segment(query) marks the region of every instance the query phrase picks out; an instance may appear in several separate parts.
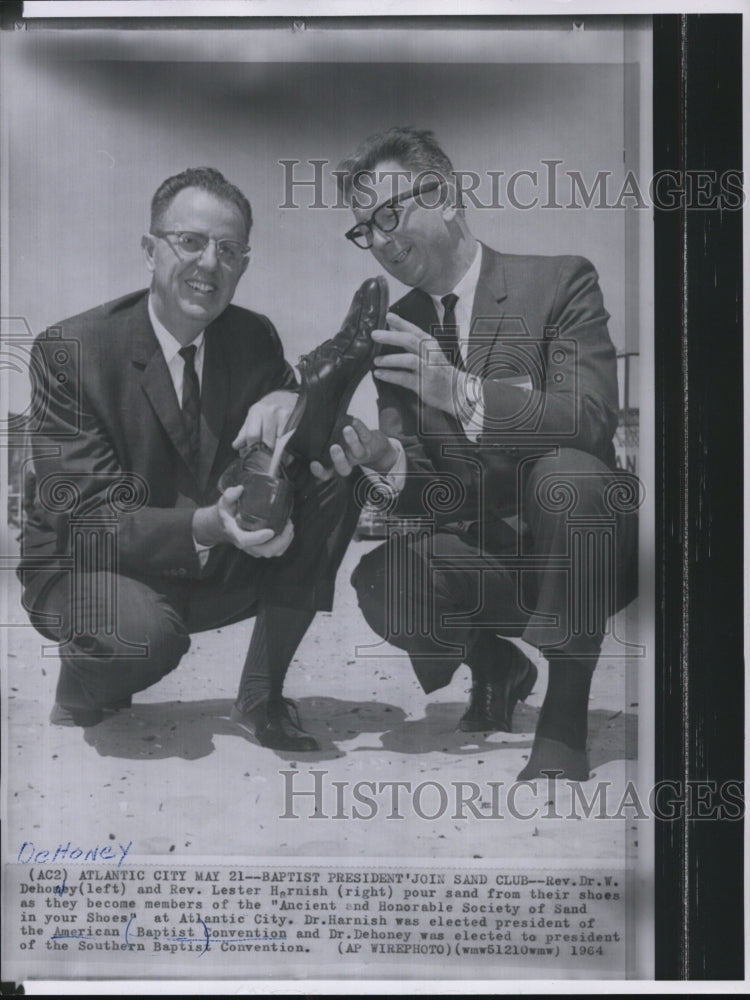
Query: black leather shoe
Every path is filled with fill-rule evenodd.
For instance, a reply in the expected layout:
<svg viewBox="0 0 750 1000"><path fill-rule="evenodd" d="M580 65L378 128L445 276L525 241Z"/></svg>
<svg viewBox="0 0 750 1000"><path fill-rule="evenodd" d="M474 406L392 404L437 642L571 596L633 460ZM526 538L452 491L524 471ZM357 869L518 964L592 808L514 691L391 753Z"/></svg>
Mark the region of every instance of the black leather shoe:
<svg viewBox="0 0 750 1000"><path fill-rule="evenodd" d="M264 747L288 751L307 752L321 750L318 742L302 729L296 707L291 700L284 698L270 700L263 700L248 710L243 710L234 704L230 713L230 720L238 725L252 736Z"/></svg>
<svg viewBox="0 0 750 1000"><path fill-rule="evenodd" d="M537 679L538 671L535 665L519 652L518 660L511 665L502 680L495 681L475 680L472 687L468 709L458 723L458 730L468 732L482 731L487 732L498 731L511 733L513 715L517 702L525 699L532 691Z"/></svg>
<svg viewBox="0 0 750 1000"><path fill-rule="evenodd" d="M318 460L330 466L329 447L336 442L347 421L347 408L356 389L369 370L380 346L371 339L372 330L384 328L388 304L388 285L382 275L365 281L355 294L350 308L339 333L299 359L300 389L298 401L285 427L285 432L296 430L287 445L287 451L306 461Z"/></svg>
<svg viewBox="0 0 750 1000"><path fill-rule="evenodd" d="M269 475L272 453L262 442L255 442L243 456L233 461L224 471L218 481L218 487L222 493L231 486L242 485L243 491L238 502L237 521L245 531L254 531L269 528L277 534L282 531L293 511L293 487L287 478L282 465L277 475Z"/></svg>

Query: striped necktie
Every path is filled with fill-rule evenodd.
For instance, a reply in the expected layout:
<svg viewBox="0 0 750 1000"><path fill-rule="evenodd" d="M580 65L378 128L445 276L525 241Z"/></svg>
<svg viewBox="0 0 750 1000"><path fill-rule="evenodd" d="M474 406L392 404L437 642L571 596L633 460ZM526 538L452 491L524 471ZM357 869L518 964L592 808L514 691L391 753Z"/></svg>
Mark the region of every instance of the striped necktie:
<svg viewBox="0 0 750 1000"><path fill-rule="evenodd" d="M198 464L200 449L200 386L197 372L195 368L195 359L197 348L194 344L181 348L179 352L184 361L182 396L182 415L190 446L190 450L196 465Z"/></svg>

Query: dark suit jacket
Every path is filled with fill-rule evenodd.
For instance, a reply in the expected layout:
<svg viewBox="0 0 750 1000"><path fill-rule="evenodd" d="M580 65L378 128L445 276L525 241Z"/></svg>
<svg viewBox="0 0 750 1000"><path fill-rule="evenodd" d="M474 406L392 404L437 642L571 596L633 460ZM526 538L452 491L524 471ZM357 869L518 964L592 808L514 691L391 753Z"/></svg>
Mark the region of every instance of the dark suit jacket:
<svg viewBox="0 0 750 1000"><path fill-rule="evenodd" d="M444 473L465 491L464 501L443 515L442 520L481 519L489 531L518 510L518 464L557 448L572 448L589 452L614 469L613 435L617 425L618 392L615 351L607 330L608 315L603 304L596 271L586 259L570 256L549 257L500 254L484 245L480 276L473 306L467 368L484 379L485 428L476 445L469 442L459 424L443 412L421 403L414 392L379 383L380 428L404 444L410 475L399 498L397 512L407 514L435 513L434 496L425 504L424 487ZM394 311L429 333L439 322L430 296L415 288L393 306Z"/></svg>
<svg viewBox="0 0 750 1000"><path fill-rule="evenodd" d="M60 557L68 556L70 519L112 509L112 484L129 482L146 504L128 512L127 487L116 499L118 571L130 575L199 578L217 568L224 545L216 548L203 571L192 539L192 517L196 508L216 501L218 476L236 455L230 444L244 420L250 405L272 390L295 387L294 372L286 362L278 335L267 317L231 305L206 329L201 399L201 455L199 467L191 465L186 434L170 374L147 313L148 291L140 291L72 318L43 333L33 346L35 377L33 409L41 424L32 441L37 490L30 515L24 526L20 570L62 567Z"/></svg>

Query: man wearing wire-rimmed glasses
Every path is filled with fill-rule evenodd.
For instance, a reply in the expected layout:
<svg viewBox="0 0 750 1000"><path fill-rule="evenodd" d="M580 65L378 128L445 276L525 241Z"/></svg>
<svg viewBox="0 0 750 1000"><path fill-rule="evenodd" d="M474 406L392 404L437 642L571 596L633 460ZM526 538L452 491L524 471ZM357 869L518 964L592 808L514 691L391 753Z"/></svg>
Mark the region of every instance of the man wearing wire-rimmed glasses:
<svg viewBox="0 0 750 1000"><path fill-rule="evenodd" d="M294 706L281 694L286 671L317 610L330 610L336 573L358 517L348 483L320 483L300 463L289 471L297 487L294 513L280 530L243 530L236 517L241 485L219 492L218 479L236 456L236 448L261 441L272 447L294 404L296 381L273 324L264 316L230 304L249 262L252 210L245 195L213 168L191 168L162 182L152 199L149 231L141 239L151 286L66 321L36 339L35 407L43 415L33 445L36 491L24 530L21 566L25 604L39 632L60 643L61 669L51 722L95 726L115 711L130 708L132 695L150 686L176 667L191 644L189 634L256 617L232 719L265 746L298 752L319 749L315 738L303 730ZM61 484L73 491L74 503L60 506ZM112 525L108 542L100 538L107 515ZM112 504L129 489L130 502Z"/></svg>

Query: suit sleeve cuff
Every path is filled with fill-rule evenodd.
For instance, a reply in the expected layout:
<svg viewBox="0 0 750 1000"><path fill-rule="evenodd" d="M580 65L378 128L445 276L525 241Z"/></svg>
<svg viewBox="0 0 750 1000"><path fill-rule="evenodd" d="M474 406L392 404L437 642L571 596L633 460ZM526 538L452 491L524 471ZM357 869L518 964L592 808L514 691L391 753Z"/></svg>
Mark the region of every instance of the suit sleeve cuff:
<svg viewBox="0 0 750 1000"><path fill-rule="evenodd" d="M363 472L374 482L382 484L399 494L405 486L407 470L407 458L401 442L395 438L388 438L397 455L394 464L387 473L382 473L365 466L361 467Z"/></svg>

